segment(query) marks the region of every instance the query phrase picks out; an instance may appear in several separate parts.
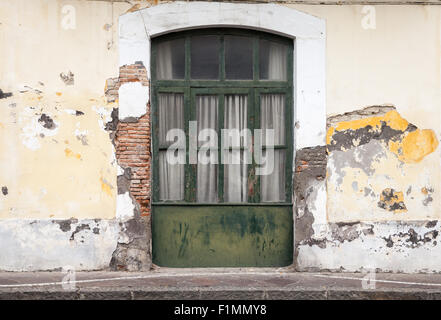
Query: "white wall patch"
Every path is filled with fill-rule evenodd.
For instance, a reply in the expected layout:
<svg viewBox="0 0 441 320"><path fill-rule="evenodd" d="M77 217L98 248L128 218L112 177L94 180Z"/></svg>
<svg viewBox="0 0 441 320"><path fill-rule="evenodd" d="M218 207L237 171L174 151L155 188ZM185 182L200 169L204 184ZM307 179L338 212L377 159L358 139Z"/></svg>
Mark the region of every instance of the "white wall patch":
<svg viewBox="0 0 441 320"><path fill-rule="evenodd" d="M149 100L149 88L144 86L143 86L141 82L129 82L121 85L119 89L119 119L122 120L131 117L139 117L143 115L147 112L147 104Z"/></svg>

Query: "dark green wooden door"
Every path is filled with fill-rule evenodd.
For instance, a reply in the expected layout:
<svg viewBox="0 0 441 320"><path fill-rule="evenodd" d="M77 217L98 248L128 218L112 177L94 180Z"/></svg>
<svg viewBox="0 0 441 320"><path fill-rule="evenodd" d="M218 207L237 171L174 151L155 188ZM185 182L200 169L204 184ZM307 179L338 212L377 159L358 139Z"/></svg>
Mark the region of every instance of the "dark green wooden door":
<svg viewBox="0 0 441 320"><path fill-rule="evenodd" d="M290 265L293 259L293 247L292 208L288 206L230 206L226 205L218 206L190 206L180 207L163 205L153 207L153 263L160 266L177 267L278 267Z"/></svg>
<svg viewBox="0 0 441 320"><path fill-rule="evenodd" d="M175 33L152 40L152 87L153 169L152 238L153 263L160 266L173 267L278 267L290 265L293 259L292 162L293 145L292 118L292 70L293 48L292 40L260 32L234 29L207 29ZM239 198L226 184L234 177L232 168L222 163L220 148L214 157L219 159L210 189L215 189L210 197L201 198L199 194L199 164L191 163L189 123L197 120L200 113L212 108L215 103L216 116L210 124L216 132L221 147L221 129L231 129L237 118L230 122L233 108L241 121L241 128L250 129L252 136L251 149L256 149L254 130L275 127L279 128L278 138L273 150L277 155L277 185L258 174L260 166L253 152L252 161L241 167L239 183L241 194ZM170 145L165 139L164 127L169 128L168 122L174 123L185 132L185 147L176 151L187 160L178 171L176 166L165 179L165 154ZM227 150L242 153L249 148L241 145ZM263 146L261 152L266 152L272 148ZM271 194L267 192L271 187L278 191ZM204 107L201 100L212 101ZM203 151L197 142L197 153ZM234 106L232 100L242 101ZM182 187L173 189L175 183ZM238 112L240 106L244 112Z"/></svg>

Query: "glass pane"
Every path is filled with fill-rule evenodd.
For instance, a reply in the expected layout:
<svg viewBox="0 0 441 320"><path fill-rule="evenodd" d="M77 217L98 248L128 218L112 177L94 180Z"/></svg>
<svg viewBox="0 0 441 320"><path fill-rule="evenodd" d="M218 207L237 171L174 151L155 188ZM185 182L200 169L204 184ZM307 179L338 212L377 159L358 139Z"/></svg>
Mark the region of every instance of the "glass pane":
<svg viewBox="0 0 441 320"><path fill-rule="evenodd" d="M197 202L208 203L214 203L218 201L218 171L217 158L218 156L217 151L209 150L202 151L198 151L198 159L205 158L203 159L208 159L209 162L205 164L205 163L198 162L197 171Z"/></svg>
<svg viewBox="0 0 441 320"><path fill-rule="evenodd" d="M162 42L157 46L156 59L156 75L157 79L161 80L178 79L184 79L185 75L185 39L176 39L173 40Z"/></svg>
<svg viewBox="0 0 441 320"><path fill-rule="evenodd" d="M265 175L261 175L261 202L274 202L285 201L285 150L281 149L269 149L263 151L262 155L263 161L262 167L265 167L269 170L264 170L269 174ZM270 153L274 154L272 157Z"/></svg>
<svg viewBox="0 0 441 320"><path fill-rule="evenodd" d="M266 129L274 129L274 145L285 145L285 94L262 94L260 98L261 102L261 119L262 137L262 141L263 145L272 145L271 139L270 135L266 133Z"/></svg>
<svg viewBox="0 0 441 320"><path fill-rule="evenodd" d="M245 156L245 151L236 149L227 151L227 158L228 164L224 164L224 202L247 202L247 162Z"/></svg>
<svg viewBox="0 0 441 320"><path fill-rule="evenodd" d="M230 136L233 135L231 142L223 141L229 149L226 153L224 160L224 202L247 202L247 173L248 165L251 160L248 151L239 149L247 146L247 139L245 135L234 136L246 132L247 126L247 95L225 95L224 118L224 129L238 129L230 131Z"/></svg>
<svg viewBox="0 0 441 320"><path fill-rule="evenodd" d="M183 94L179 93L159 93L158 96L159 125L159 142L160 146L168 146L172 144L172 141L167 142L166 137L167 133L172 129L179 129L184 130L184 98ZM177 137L175 137L173 141L177 141Z"/></svg>
<svg viewBox="0 0 441 320"><path fill-rule="evenodd" d="M266 40L260 40L260 44L259 48L260 54L260 79L265 80L287 81L287 46L283 44L278 43Z"/></svg>
<svg viewBox="0 0 441 320"><path fill-rule="evenodd" d="M196 95L196 107L198 131L198 148L201 148L198 152L197 177L197 202L217 202L218 198L218 153L217 148L218 138L217 134L218 130L218 95Z"/></svg>
<svg viewBox="0 0 441 320"><path fill-rule="evenodd" d="M225 71L226 79L235 80L240 80L253 79L253 39L248 37L238 36L225 36Z"/></svg>
<svg viewBox="0 0 441 320"><path fill-rule="evenodd" d="M191 38L191 78L204 80L205 79L219 79L219 60L220 40L218 36L213 36L195 36Z"/></svg>
<svg viewBox="0 0 441 320"><path fill-rule="evenodd" d="M167 150L162 150L164 151L159 151L159 184L160 194L159 196L160 200L184 200L184 172L185 152L184 150L177 150L173 153L167 152Z"/></svg>

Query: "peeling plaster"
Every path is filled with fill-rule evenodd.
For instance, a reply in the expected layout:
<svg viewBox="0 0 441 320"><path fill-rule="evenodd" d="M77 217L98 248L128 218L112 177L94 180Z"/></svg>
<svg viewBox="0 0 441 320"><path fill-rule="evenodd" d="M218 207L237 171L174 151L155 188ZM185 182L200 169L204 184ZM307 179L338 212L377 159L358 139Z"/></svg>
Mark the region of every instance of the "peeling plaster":
<svg viewBox="0 0 441 320"><path fill-rule="evenodd" d="M13 95L12 92L3 92L0 88L0 99L5 99L11 97Z"/></svg>
<svg viewBox="0 0 441 320"><path fill-rule="evenodd" d="M327 187L328 193L327 208L329 221L335 222L396 220L395 214L400 213L400 219L407 220L421 220L427 218L439 218L438 204L434 205L433 199L438 190L432 190L430 197L421 193L411 193L412 189L420 189L425 186L437 185L437 176L432 173L430 168L436 165L437 161L433 155L437 150L438 142L432 130L428 129L421 130L400 116L394 106L373 106L341 115L333 116L328 119L327 148L328 152L327 175Z"/></svg>
<svg viewBox="0 0 441 320"><path fill-rule="evenodd" d="M431 129L420 130L401 117L395 109L391 110L388 105L385 110L390 110L383 115L379 116L371 116L365 117L366 111L373 108L377 109L382 107L372 107L363 109L359 115L362 118L337 122L338 117L333 117L331 121L337 124L331 125L327 133L327 143L329 151L338 150L345 151L351 148L355 148L359 146L367 143L373 139L378 140L388 145L389 150L396 154L399 159L404 162L419 162L427 155L431 153L437 148L438 144L435 134ZM341 118L348 118L346 114Z"/></svg>
<svg viewBox="0 0 441 320"><path fill-rule="evenodd" d="M59 125L53 120L45 114L36 114L34 108L30 107L26 107L21 113L19 117L19 122L21 125L21 141L25 146L31 150L35 151L41 147L40 139L43 137L55 136L58 133Z"/></svg>
<svg viewBox="0 0 441 320"><path fill-rule="evenodd" d="M60 78L67 86L72 85L74 85L74 74L70 71L66 72L68 73L60 73Z"/></svg>
<svg viewBox="0 0 441 320"><path fill-rule="evenodd" d="M438 165L439 152L433 130L427 129L420 129L401 117L393 106L375 106L328 118L327 150L328 156L326 167L327 177L327 216L324 220L319 212L312 213L308 210L297 211L296 222L296 271L337 271L358 272L367 267L384 272L440 272L441 250L438 237L440 233L438 193L434 185L439 186L439 173L432 169ZM306 191L317 187L317 182L311 176L301 189ZM312 208L317 201L312 197L308 196L309 201L307 207ZM298 201L299 208L304 208L303 203ZM301 161L307 163L308 158Z"/></svg>
<svg viewBox="0 0 441 320"><path fill-rule="evenodd" d="M87 137L88 133L88 130L80 130L77 128L76 130L75 128L74 134L79 141L81 141L82 145L88 146L88 141Z"/></svg>
<svg viewBox="0 0 441 320"><path fill-rule="evenodd" d="M11 219L3 220L0 226L0 234L3 250L0 256L0 271L25 271L58 270L65 265L70 265L76 270L100 270L107 269L117 244L118 235L120 230L118 222L114 220L79 220L73 219L68 222L64 220L44 220ZM93 232L95 228L99 229L99 233Z"/></svg>
<svg viewBox="0 0 441 320"><path fill-rule="evenodd" d="M338 224L327 224L327 234L321 237L313 237L309 240L302 242L298 247L298 252L297 270L302 271L315 271L320 270L358 272L365 268L375 269L379 272L405 272L409 273L422 272L441 272L439 264L441 260L441 249L438 238L441 227L437 221L427 222L399 222L391 221L389 222L356 223L351 226L338 227Z"/></svg>
<svg viewBox="0 0 441 320"><path fill-rule="evenodd" d="M378 202L378 206L383 209L394 212L395 213L407 212L407 209L404 203L404 199L403 192L399 191L394 191L396 190L389 188L385 188L382 192L380 196L380 201Z"/></svg>
<svg viewBox="0 0 441 320"><path fill-rule="evenodd" d="M111 118L111 114L113 109L111 110L105 107L101 106L97 107L98 106L93 106L92 108L99 116L98 124L101 129L101 130L106 131L106 123L107 123L112 120Z"/></svg>

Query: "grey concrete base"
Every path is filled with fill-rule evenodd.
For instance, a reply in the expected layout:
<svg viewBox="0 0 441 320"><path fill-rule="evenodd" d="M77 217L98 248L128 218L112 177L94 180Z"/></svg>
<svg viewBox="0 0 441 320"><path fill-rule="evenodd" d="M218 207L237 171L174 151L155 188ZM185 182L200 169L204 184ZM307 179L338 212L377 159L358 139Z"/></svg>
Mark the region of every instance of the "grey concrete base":
<svg viewBox="0 0 441 320"><path fill-rule="evenodd" d="M112 272L80 272L75 274L74 282L67 283L69 279L65 274L58 272L8 273L0 273L0 299L122 299L126 300L141 299L153 300L158 299L273 299L435 299L441 299L441 274L418 274L414 275L404 274L376 274L374 281L369 282L370 288L362 287L363 274L335 273L295 273L288 269L276 270L257 269L249 270L238 269L200 270L162 269L146 273Z"/></svg>

